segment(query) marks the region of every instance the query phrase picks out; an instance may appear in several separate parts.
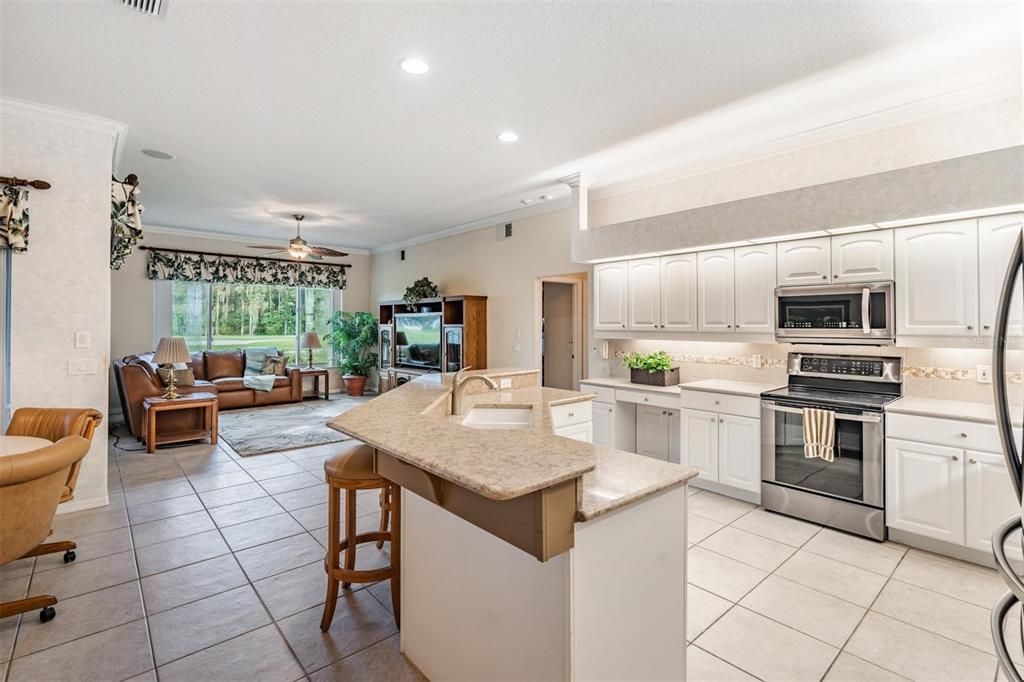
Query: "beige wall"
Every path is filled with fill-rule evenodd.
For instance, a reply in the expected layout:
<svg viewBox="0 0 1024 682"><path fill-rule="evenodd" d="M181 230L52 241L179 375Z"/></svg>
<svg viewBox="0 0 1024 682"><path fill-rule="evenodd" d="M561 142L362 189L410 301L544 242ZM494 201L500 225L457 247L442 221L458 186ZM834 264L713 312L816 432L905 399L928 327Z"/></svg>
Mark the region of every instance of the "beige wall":
<svg viewBox="0 0 1024 682"><path fill-rule="evenodd" d="M11 364L10 385L12 408L27 406L93 407L105 413L104 424L93 436L92 447L83 462L73 502L61 505L61 512L107 504L107 370L110 342L110 285L109 268L110 182L114 129L95 122L85 123L50 112L43 116L34 111L0 102L0 166L5 173L50 181L51 190L30 192L30 240L28 252L12 255ZM68 376L70 359L87 359L95 362L96 374ZM76 331L91 334L91 348L75 348Z"/></svg>

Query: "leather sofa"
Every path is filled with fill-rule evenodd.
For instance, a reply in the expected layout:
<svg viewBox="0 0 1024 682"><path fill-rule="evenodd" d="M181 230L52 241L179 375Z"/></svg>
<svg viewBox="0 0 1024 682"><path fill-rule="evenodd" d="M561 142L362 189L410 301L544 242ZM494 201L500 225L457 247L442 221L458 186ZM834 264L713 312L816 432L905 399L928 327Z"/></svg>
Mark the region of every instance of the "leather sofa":
<svg viewBox="0 0 1024 682"><path fill-rule="evenodd" d="M277 377L271 392L255 391L244 386L245 350L227 351L202 351L191 354L192 360L188 365L195 377L195 386L177 386L180 394L207 392L218 395L218 409L223 410L302 401L302 375L297 365L288 367L286 376ZM113 366L116 383L125 420L134 436L141 439L145 428L145 414L143 402L145 398L163 395L165 388L157 373L157 368L152 352L139 355L131 355L114 361ZM170 434L175 432L202 428L202 413L197 410L182 410L161 413L157 426L159 434Z"/></svg>

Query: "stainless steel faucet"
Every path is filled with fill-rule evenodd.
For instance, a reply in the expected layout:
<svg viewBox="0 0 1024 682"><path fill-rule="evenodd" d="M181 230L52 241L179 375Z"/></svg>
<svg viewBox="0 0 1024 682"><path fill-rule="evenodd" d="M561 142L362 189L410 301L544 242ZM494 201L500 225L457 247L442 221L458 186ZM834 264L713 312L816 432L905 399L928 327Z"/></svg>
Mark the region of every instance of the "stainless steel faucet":
<svg viewBox="0 0 1024 682"><path fill-rule="evenodd" d="M478 375L464 376L465 371L472 368L467 366L457 371L453 378L451 413L453 415L461 415L461 410L462 396L465 386L471 383L475 380L483 381L492 390L497 390L500 386L492 379L483 375Z"/></svg>

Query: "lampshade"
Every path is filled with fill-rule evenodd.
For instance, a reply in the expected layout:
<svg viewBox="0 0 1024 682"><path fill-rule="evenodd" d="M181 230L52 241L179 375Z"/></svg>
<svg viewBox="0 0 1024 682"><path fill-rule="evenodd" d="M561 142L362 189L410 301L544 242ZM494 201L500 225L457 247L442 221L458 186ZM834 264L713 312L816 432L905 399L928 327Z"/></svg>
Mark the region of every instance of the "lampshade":
<svg viewBox="0 0 1024 682"><path fill-rule="evenodd" d="M321 348L321 342L317 333L312 331L303 334L301 341L301 347L315 349Z"/></svg>
<svg viewBox="0 0 1024 682"><path fill-rule="evenodd" d="M154 362L158 364L168 364L187 363L191 361L191 357L184 337L164 337L160 339L154 355Z"/></svg>

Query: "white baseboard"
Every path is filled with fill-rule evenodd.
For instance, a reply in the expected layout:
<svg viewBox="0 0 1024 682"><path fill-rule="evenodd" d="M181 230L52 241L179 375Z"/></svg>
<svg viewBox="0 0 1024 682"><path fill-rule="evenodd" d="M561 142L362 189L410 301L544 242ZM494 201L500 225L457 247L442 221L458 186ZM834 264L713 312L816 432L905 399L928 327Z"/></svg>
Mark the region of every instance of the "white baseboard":
<svg viewBox="0 0 1024 682"><path fill-rule="evenodd" d="M106 506L109 504L109 494L104 495L87 499L74 499L65 503L59 504L57 510L57 515Z"/></svg>

